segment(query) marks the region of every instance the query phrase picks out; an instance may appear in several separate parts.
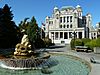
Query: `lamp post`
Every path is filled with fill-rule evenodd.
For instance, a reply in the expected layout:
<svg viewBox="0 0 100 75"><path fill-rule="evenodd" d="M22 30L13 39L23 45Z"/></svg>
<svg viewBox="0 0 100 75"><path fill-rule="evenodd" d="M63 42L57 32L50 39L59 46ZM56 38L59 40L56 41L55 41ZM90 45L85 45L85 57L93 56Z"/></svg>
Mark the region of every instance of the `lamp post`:
<svg viewBox="0 0 100 75"><path fill-rule="evenodd" d="M73 33L74 45L74 50L75 48L75 43L76 35L75 28Z"/></svg>

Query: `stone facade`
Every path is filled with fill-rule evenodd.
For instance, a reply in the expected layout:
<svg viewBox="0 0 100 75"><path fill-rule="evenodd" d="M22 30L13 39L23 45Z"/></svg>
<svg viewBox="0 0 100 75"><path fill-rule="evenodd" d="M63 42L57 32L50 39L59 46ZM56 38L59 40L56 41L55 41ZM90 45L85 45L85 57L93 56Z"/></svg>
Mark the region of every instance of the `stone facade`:
<svg viewBox="0 0 100 75"><path fill-rule="evenodd" d="M82 15L83 12L81 7L78 5L76 7L68 6L64 6L60 9L59 10L56 6L53 10L53 12L51 17L48 17L48 15L45 19L45 25L46 26L42 25L42 29L44 29L45 34L45 38L46 36L50 36L49 37L52 41L54 43L64 43L69 44L71 39L74 38L91 38L93 36L91 32L92 31L91 28L93 28L92 25L92 17L90 13L89 15L89 13L85 16ZM72 34L75 33L74 35Z"/></svg>
<svg viewBox="0 0 100 75"><path fill-rule="evenodd" d="M96 24L97 36L98 37L100 37L100 22Z"/></svg>

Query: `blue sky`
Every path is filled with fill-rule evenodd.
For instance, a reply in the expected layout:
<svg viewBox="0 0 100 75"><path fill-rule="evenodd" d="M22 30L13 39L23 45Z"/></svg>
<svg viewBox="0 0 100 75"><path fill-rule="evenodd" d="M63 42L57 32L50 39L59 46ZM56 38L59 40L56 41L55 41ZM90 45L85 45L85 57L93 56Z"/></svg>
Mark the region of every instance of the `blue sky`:
<svg viewBox="0 0 100 75"><path fill-rule="evenodd" d="M76 7L74 6L79 5L82 7L83 11L83 15L86 15L87 13L91 13L93 22L91 23L95 26L96 23L99 22L100 22L100 0L0 0L0 8L1 8L6 4L8 4L11 8L13 15L14 13L14 17L13 19L17 25L21 22L20 21L24 20L24 18L29 17L31 19L32 16L36 16L35 17L39 26L41 26L41 22L44 22L46 16L51 16L53 11L53 9L56 5L59 9L60 8L63 6L72 6Z"/></svg>

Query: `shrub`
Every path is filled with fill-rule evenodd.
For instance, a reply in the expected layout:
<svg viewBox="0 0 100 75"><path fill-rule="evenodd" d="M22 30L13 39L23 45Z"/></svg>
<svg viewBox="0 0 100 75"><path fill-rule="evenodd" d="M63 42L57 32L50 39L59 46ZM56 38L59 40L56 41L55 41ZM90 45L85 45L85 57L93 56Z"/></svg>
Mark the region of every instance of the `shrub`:
<svg viewBox="0 0 100 75"><path fill-rule="evenodd" d="M45 42L41 39L37 39L34 45L35 45L35 48L44 48L45 46Z"/></svg>
<svg viewBox="0 0 100 75"><path fill-rule="evenodd" d="M97 46L95 38L94 40L90 40L92 41L86 43L85 46L87 46L91 49L94 49L92 48Z"/></svg>
<svg viewBox="0 0 100 75"><path fill-rule="evenodd" d="M97 38L96 41L96 46L99 47L100 47L100 38Z"/></svg>
<svg viewBox="0 0 100 75"><path fill-rule="evenodd" d="M83 38L82 41L84 45L92 40L88 38Z"/></svg>
<svg viewBox="0 0 100 75"><path fill-rule="evenodd" d="M75 46L83 46L83 43L81 39L72 39L70 43L71 49L74 49Z"/></svg>
<svg viewBox="0 0 100 75"><path fill-rule="evenodd" d="M75 46L83 46L83 43L81 39L76 39L75 42Z"/></svg>
<svg viewBox="0 0 100 75"><path fill-rule="evenodd" d="M76 39L72 39L70 43L71 49L74 49L75 45L75 44L74 40Z"/></svg>
<svg viewBox="0 0 100 75"><path fill-rule="evenodd" d="M46 38L42 40L44 41L46 47L48 47L52 45L53 45L51 39Z"/></svg>
<svg viewBox="0 0 100 75"><path fill-rule="evenodd" d="M92 49L95 47L100 47L100 38L96 38L98 39L94 39L89 42L88 42L84 45L87 46Z"/></svg>

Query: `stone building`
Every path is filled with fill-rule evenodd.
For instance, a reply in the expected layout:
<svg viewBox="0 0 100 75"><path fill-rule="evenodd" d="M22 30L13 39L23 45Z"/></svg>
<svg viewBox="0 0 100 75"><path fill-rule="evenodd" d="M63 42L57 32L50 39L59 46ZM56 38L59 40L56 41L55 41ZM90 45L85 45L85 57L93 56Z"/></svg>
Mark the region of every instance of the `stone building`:
<svg viewBox="0 0 100 75"><path fill-rule="evenodd" d="M97 37L100 37L100 22L96 24L97 33Z"/></svg>
<svg viewBox="0 0 100 75"><path fill-rule="evenodd" d="M51 17L47 16L45 19L45 26L42 26L42 28L46 30L44 30L45 34L45 38L46 36L50 36L49 37L52 41L54 43L64 43L69 44L72 38L91 38L93 36L91 32L93 27L92 26L92 17L90 13L89 15L89 13L84 16L82 15L83 11L81 7L82 6L77 5L76 7L68 6L63 6L63 7L59 9L56 7L54 7L53 12ZM95 32L94 30L93 32Z"/></svg>

